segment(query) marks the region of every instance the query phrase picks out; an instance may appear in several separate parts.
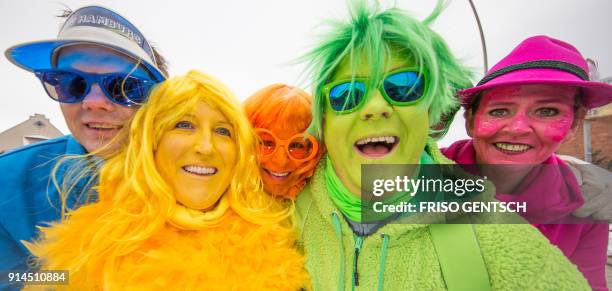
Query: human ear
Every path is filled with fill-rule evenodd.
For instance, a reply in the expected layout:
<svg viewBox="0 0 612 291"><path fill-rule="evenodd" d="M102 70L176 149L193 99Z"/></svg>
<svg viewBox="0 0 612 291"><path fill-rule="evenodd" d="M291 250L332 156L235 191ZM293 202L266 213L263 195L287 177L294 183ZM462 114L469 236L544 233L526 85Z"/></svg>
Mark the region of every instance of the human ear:
<svg viewBox="0 0 612 291"><path fill-rule="evenodd" d="M578 130L578 129L584 120L587 111L585 107L581 106L578 107L578 108L574 110L574 117L573 122L568 133L565 138L564 141L571 140L576 134Z"/></svg>
<svg viewBox="0 0 612 291"><path fill-rule="evenodd" d="M473 127L474 123L473 122L473 117L472 110L473 109L469 108L464 112L465 125L466 131L469 137L473 137Z"/></svg>
<svg viewBox="0 0 612 291"><path fill-rule="evenodd" d="M572 132L573 131L577 130L575 129L582 123L580 122L584 120L587 111L585 107L581 106L574 110L574 117L573 122L571 128Z"/></svg>
<svg viewBox="0 0 612 291"><path fill-rule="evenodd" d="M320 132L320 142L323 142L324 140L324 130L326 119L325 113L323 112L321 117Z"/></svg>

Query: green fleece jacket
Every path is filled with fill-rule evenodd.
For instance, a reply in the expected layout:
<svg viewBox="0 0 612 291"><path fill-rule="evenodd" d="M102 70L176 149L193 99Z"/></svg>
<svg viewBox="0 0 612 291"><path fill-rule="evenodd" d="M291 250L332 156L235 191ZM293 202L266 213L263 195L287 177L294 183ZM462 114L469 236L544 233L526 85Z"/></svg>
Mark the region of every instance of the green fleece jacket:
<svg viewBox="0 0 612 291"><path fill-rule="evenodd" d="M306 267L311 277L313 290L368 290L447 290L441 271L437 256L427 224L386 224L375 233L365 238L356 237L340 212L329 197L324 178L325 163L320 163L311 181L298 196L296 203L296 224L300 239L300 244L306 256ZM557 248L551 245L539 231L530 225L512 224L481 224L474 227L493 290L589 290L588 284L573 264L571 264ZM440 154L434 143L428 143L426 150L438 163L451 163ZM355 273L358 273L358 286L353 286ZM357 262L355 262L356 247L360 249Z"/></svg>

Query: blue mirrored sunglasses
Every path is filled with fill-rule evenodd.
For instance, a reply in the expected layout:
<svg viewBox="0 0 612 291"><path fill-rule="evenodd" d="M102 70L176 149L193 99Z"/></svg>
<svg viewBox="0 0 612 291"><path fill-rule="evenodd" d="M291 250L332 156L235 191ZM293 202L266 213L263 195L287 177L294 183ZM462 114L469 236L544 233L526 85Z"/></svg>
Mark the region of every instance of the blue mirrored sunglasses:
<svg viewBox="0 0 612 291"><path fill-rule="evenodd" d="M48 95L53 99L62 103L77 103L82 102L94 83L98 84L108 99L117 104L128 107L140 105L146 101L150 90L158 82L153 80L123 73L106 73L102 74L88 73L74 70L70 70L48 69L50 70L36 70L34 73L41 81Z"/></svg>
<svg viewBox="0 0 612 291"><path fill-rule="evenodd" d="M383 81L379 89L382 95L391 105L398 106L408 106L416 103L422 99L426 90L426 83L422 75L412 69L403 69L390 72L383 77ZM332 110L339 113L348 113L358 110L363 105L369 90L368 85L368 78L354 78L356 79L341 80L326 84L323 88L323 92Z"/></svg>

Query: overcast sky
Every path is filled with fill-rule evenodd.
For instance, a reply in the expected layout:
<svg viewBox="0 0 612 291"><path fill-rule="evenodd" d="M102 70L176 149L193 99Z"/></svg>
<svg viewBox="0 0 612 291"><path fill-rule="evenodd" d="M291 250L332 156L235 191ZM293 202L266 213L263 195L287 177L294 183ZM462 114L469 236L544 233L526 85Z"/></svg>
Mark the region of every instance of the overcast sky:
<svg viewBox="0 0 612 291"><path fill-rule="evenodd" d="M0 5L0 48L2 52L16 43L55 38L62 21L54 16L59 14L64 4L73 9L92 4L102 5L120 13L137 26L149 41L156 45L169 62L171 75L186 73L190 69L202 70L218 78L229 86L242 101L261 87L277 82L305 86L301 65L292 65L292 61L312 46L320 29L317 25L325 18L346 18L345 0L235 0L213 1L135 1L115 0L111 1L45 0L1 0ZM569 42L578 48L585 57L597 59L601 77L612 76L612 0L474 0L484 28L489 55L489 67L498 61L522 40L530 36L544 34ZM0 132L26 120L35 113L45 114L62 132L69 133L58 105L47 96L39 82L33 75L14 66L2 55L0 59ZM452 50L481 76L483 67L481 46L476 24L467 0L453 0L433 27L447 40ZM431 0L381 1L387 6L395 5L409 11L418 18L423 19L435 5ZM462 118L458 117L446 138L442 141L443 145L466 136Z"/></svg>

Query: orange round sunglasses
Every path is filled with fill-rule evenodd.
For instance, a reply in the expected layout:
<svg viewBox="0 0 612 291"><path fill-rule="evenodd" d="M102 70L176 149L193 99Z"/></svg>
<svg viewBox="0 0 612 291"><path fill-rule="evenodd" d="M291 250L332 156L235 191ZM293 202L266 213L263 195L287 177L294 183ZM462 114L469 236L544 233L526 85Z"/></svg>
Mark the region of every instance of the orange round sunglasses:
<svg viewBox="0 0 612 291"><path fill-rule="evenodd" d="M319 145L315 137L305 132L297 134L287 139L280 139L272 132L266 129L258 128L254 130L260 140L260 151L262 156L270 156L274 154L279 147L284 147L288 155L292 160L300 162L311 159L316 155Z"/></svg>

